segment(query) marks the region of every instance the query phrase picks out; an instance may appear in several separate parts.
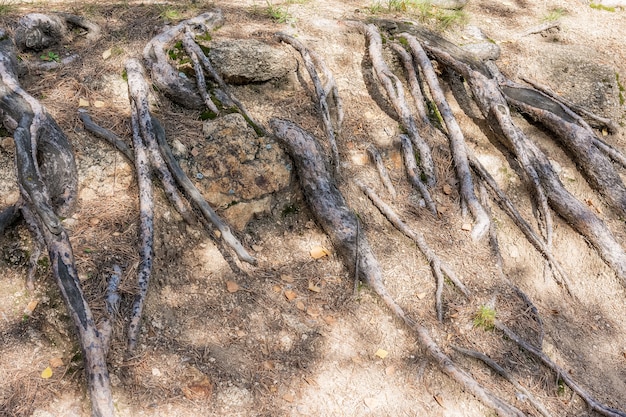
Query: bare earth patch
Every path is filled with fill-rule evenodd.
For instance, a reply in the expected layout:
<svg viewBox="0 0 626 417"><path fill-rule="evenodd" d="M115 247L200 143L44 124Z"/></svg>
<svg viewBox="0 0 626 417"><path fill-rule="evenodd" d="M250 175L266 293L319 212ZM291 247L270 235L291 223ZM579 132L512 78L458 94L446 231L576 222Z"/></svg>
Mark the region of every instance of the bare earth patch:
<svg viewBox="0 0 626 417"><path fill-rule="evenodd" d="M484 305L496 311L496 317L533 342L539 329L523 302L500 276L486 239L475 243L463 226L472 219L461 211L450 153L445 142L433 147L439 181L432 193L440 209L438 217L419 207L419 199L405 177L398 137L402 132L373 87L364 37L345 22L371 18L418 19L417 11L394 12L365 1L308 0L273 3L286 13L284 24L270 18L266 1L76 3L72 2L17 3L0 18L4 27L13 27L18 17L29 12L67 11L90 18L102 26L103 37L86 51L80 35L57 54L79 53L80 59L53 71L32 70L20 78L25 89L45 106L71 140L79 171L79 203L76 212L62 222L69 232L81 280L96 317L104 315L104 291L112 263L123 266L122 306L108 358L116 410L119 416L487 416L494 414L451 379L420 349L413 333L394 317L370 289L357 287L308 209L286 156L272 149L275 141L255 143L240 160L264 153L281 166L269 174L271 190L248 197L246 185L238 182L229 198L230 183L210 183L212 173L221 157L204 133L201 112L182 109L163 97L154 105L170 143L179 142L178 159L220 214L239 226L238 235L258 260L258 266L241 265L200 227L187 225L168 203L162 191L156 191L155 265L136 356L126 356L126 328L139 260L137 248L138 201L134 169L116 150L84 131L78 115L79 100L87 100L92 118L130 143L129 104L122 72L127 58L139 57L145 44L168 23L194 16L216 5L223 10L226 23L212 34L213 41L247 38L275 43L274 32L287 32L322 56L336 79L345 110L344 128L337 141L341 158L341 190L358 216L382 268L387 288L408 313L425 325L444 350L477 380L529 415L539 415L510 384L480 363L453 350L457 345L490 355L532 392L554 417L591 415L585 404L554 375L500 333L475 325L476 312ZM625 148L626 10L594 8L585 3L471 0L463 10L467 20L454 22L443 35L458 44L486 42L500 46L499 68L513 81L525 77L547 86L569 100L618 123L619 132L601 137L621 150ZM571 296L556 282L544 260L495 204L490 215L497 226L506 276L532 299L543 321L543 351L600 401L617 409L626 405L626 297L623 284L590 246L561 219L555 216L554 254L571 278ZM25 284L32 244L27 228L20 224L0 238L0 416L90 416L80 352L65 306L43 258L39 263L35 291L28 291ZM389 223L350 180L356 177L385 193L366 150L371 142L379 148L398 192L394 208L462 278L474 295L468 300L447 281L444 287L444 321L438 323L435 312L435 283L427 261L412 243ZM291 119L321 138L325 137L310 87L295 79L237 86L232 91L264 125L272 116ZM477 109L462 102L447 86L445 92L471 149L529 220L533 218L530 195L515 169L489 137ZM567 154L558 147L547 132L515 115L515 120L550 158L569 192L596 209L622 246L626 245L624 223L589 187ZM19 196L14 172L11 140L0 143L0 208L15 202ZM260 206L249 222L238 223L237 202ZM559 26L529 35L529 30L558 18ZM404 80L401 63L387 50L393 71ZM322 246L331 254L314 260L310 250ZM479 27L487 38L480 40L469 26ZM47 366L53 370L51 378L41 378ZM439 76L448 81L456 76L443 72ZM24 59L40 60L38 53Z"/></svg>

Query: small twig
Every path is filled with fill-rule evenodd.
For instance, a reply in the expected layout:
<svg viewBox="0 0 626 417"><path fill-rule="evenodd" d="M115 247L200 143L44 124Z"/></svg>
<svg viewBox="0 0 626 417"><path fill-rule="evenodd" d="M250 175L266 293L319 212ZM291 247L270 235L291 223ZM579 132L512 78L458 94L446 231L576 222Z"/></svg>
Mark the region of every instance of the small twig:
<svg viewBox="0 0 626 417"><path fill-rule="evenodd" d="M403 134L399 136L404 159L404 163L409 181L421 194L426 206L433 215L437 216L437 209L433 200L425 184L421 181L416 163L415 162L415 156L412 144L407 135Z"/></svg>
<svg viewBox="0 0 626 417"><path fill-rule="evenodd" d="M626 417L626 413L622 411L609 407L597 401L581 387L573 379L564 369L559 366L540 350L531 345L515 333L500 321L496 320L495 327L504 333L507 337L513 341L519 346L536 357L559 376L561 380L585 401L591 409L602 415L610 417Z"/></svg>
<svg viewBox="0 0 626 417"><path fill-rule="evenodd" d="M516 37L519 39L530 35L544 32L553 28L559 28L561 22L558 20L555 21L547 22L529 28L523 32L519 33Z"/></svg>
<svg viewBox="0 0 626 417"><path fill-rule="evenodd" d="M479 352L462 348L457 346L451 345L451 348L458 352L481 361L494 370L498 374L512 384L516 390L523 394L530 404L541 414L545 417L551 417L551 415L547 409L533 396L531 392L521 385L513 376L497 363L486 355Z"/></svg>
<svg viewBox="0 0 626 417"><path fill-rule="evenodd" d="M372 143L367 147L367 151L371 157L375 165L383 183L389 193L394 200L397 194L394 186L390 178L387 170L384 164L381 156L379 152L376 147Z"/></svg>

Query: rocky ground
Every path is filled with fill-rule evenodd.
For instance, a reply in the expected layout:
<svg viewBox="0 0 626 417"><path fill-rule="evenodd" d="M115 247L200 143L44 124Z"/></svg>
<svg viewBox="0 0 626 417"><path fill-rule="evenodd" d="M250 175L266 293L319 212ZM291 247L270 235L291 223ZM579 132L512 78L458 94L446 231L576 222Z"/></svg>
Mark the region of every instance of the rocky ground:
<svg viewBox="0 0 626 417"><path fill-rule="evenodd" d="M531 78L578 104L620 124L617 134L600 133L606 141L624 149L626 54L625 8L574 1L546 0L541 2L472 0L459 13L424 7L401 7L411 2L388 2L316 0L270 2L249 0L204 2L80 2L0 3L2 26L13 28L18 17L29 12L67 11L88 17L102 26L103 38L87 49L79 32L61 48L44 52L63 56L77 51L79 60L48 72L32 68L21 79L24 88L45 105L71 139L79 166L80 200L75 214L63 221L71 237L81 279L96 315L104 314L103 292L113 263L123 267L122 307L109 357L116 409L120 416L417 416L489 416L494 414L445 374L424 353L413 333L394 317L372 291L355 284L304 202L290 159L273 139L261 138L235 113L212 120L200 111L184 110L156 93L153 108L162 121L176 157L207 198L259 260L258 266L241 265L200 226L186 224L158 191L154 271L138 350L132 358L125 355L125 332L137 268L137 188L132 167L113 149L84 131L76 113L80 105L88 109L94 120L130 142L129 104L122 72L126 58L139 56L146 42L166 25L219 5L226 22L206 43L225 62L224 42L235 38L263 42L278 50L282 76L272 75L270 81L229 78L235 94L262 124L274 116L291 119L322 138L323 132L305 71L295 72L298 55L272 38L276 30L291 34L321 55L335 76L345 109L345 125L338 142L342 162L340 188L357 214L381 264L388 289L412 317L424 324L444 350L476 379L530 415L539 415L512 386L481 364L454 351L452 345L487 353L513 374L555 417L592 415L580 399L555 376L497 332L474 324L479 309L494 309L498 318L530 338L539 330L523 303L499 274L487 241L473 242L463 226L472 220L461 212L449 151L443 142L433 147L439 181L433 193L441 211L436 218L422 209L404 174L397 136L401 132L372 78L363 36L345 22L372 18L411 19L441 31L456 43L497 57L498 66L510 79ZM555 281L542 258L494 204L492 218L497 225L506 276L532 298L544 323L543 350L600 401L622 410L626 401L626 308L624 287L591 247L560 218L555 218L554 252L572 280L572 297ZM25 281L33 245L26 227L20 225L1 238L0 281L0 416L89 416L80 351L59 292L49 274L45 257L39 261L35 291L27 291ZM428 263L411 242L393 228L350 181L356 177L385 193L365 150L371 142L380 148L399 195L393 205L411 227L422 232L435 251L454 268L474 294L469 301L450 285L444 285L444 323L435 320L435 285ZM492 141L475 109L445 90L470 146L529 221L534 218L529 196L513 164ZM516 115L516 120L549 156L569 191L595 209L623 245L626 235L623 223L589 187L567 155L544 131ZM0 143L0 205L5 206L18 200L11 139ZM403 71L391 51L384 56L403 80ZM24 63L41 62L41 54L24 54ZM316 259L311 252L322 247L330 254ZM49 366L53 375L41 377Z"/></svg>

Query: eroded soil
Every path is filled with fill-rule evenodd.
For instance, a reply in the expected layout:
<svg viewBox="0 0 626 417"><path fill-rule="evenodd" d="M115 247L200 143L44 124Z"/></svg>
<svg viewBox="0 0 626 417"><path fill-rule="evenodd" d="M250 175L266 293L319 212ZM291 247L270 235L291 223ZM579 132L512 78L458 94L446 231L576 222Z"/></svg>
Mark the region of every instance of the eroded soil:
<svg viewBox="0 0 626 417"><path fill-rule="evenodd" d="M278 416L481 416L494 414L445 375L424 354L411 331L403 326L368 289L356 286L335 254L314 261L309 252L317 245L333 249L307 208L293 175L289 187L271 197L271 210L258 215L237 233L259 259L258 267L239 264L200 227L187 225L157 192L155 267L136 356L125 357L125 333L137 266L137 188L132 167L113 149L83 131L77 113L80 98L89 100L92 118L124 138L129 139L129 105L122 73L125 58L136 56L167 21L190 17L213 5L198 3L47 2L15 5L1 20L10 27L25 12L59 10L83 14L103 26L104 38L85 51L79 35L67 48L81 52L80 61L50 72L31 71L22 78L23 87L42 102L72 140L79 166L80 200L76 213L64 222L69 231L83 285L97 316L104 311L103 291L113 262L124 269L123 303L109 357L116 408L120 416ZM523 303L500 276L486 241L473 242L462 226L472 220L461 213L449 151L444 143L433 144L439 182L433 194L443 210L437 219L418 207L416 195L405 179L397 136L401 131L373 85L363 37L344 21L374 17L411 18L411 13L379 10L367 1L312 0L278 5L288 11L288 23L279 23L267 16L265 1L217 1L227 19L213 39L254 38L273 42L271 34L282 29L321 54L336 78L347 116L338 144L343 159L341 189L360 219L383 269L387 287L411 316L423 323L450 356L479 381L530 415L538 415L509 384L479 363L451 350L454 344L488 354L518 378L556 416L590 415L584 404L553 375L498 333L474 326L474 318L480 306L491 306L502 320L533 342L539 330ZM444 33L458 44L473 43L474 25L502 50L497 64L512 80L525 76L550 87L570 100L624 125L626 114L618 80L626 80L625 11L592 8L584 2L471 1L464 9L467 22L454 22ZM540 256L496 206L492 205L507 276L533 300L544 322L543 350L601 401L617 409L626 405L626 295L622 284L583 239L556 217L554 252L572 280L573 297L557 284ZM33 244L23 224L1 237L0 282L0 416L89 416L80 355L64 305L42 259L34 293L24 286ZM444 323L437 322L434 310L435 284L427 262L412 243L392 227L350 181L357 177L385 194L365 150L369 142L379 146L399 192L394 207L462 277L474 294L470 301L448 284L444 290ZM447 95L471 147L529 220L533 218L530 198L514 167L485 131L477 111L447 88ZM308 87L297 83L289 87L256 85L237 87L234 92L260 122L276 116L292 119L321 138L324 134ZM564 184L579 198L589 201L623 244L625 236L623 219L616 218L584 181L568 157L545 132L519 118L515 118L557 165ZM161 98L155 105L170 140L182 143L187 153L180 158L193 162L192 150L205 147L199 112L186 111ZM3 140L0 152L0 205L17 201L11 142ZM528 30L558 16L559 28L528 35ZM623 149L626 138L624 129L603 139ZM62 359L48 380L40 376L53 358ZM30 315L24 313L33 300L39 301ZM228 291L228 280L239 285L235 292ZM390 54L398 75L403 73Z"/></svg>

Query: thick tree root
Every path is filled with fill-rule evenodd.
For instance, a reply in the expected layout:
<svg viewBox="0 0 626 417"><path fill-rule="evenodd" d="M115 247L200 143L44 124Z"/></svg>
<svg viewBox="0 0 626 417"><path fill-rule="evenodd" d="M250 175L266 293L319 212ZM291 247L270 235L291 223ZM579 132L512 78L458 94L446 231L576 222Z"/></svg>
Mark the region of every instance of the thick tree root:
<svg viewBox="0 0 626 417"><path fill-rule="evenodd" d="M77 178L73 153L66 137L40 103L21 88L16 73L15 50L11 39L0 35L0 108L4 114L18 122L14 134L16 149L16 168L21 197L20 208L22 215L32 230L36 230L35 240L41 236L45 240L51 264L51 269L76 328L83 355L93 415L107 417L114 415L112 398L106 360L107 342L97 329L90 309L83 295L74 261L70 240L57 215L69 213L76 198Z"/></svg>
<svg viewBox="0 0 626 417"><path fill-rule="evenodd" d="M550 206L593 245L602 259L613 269L626 286L626 254L605 224L584 204L578 200L564 187L545 154L514 124L505 98L496 81L473 69L467 64L456 59L448 53L436 47L425 45L429 52L440 62L464 76L482 113L492 129L503 143L518 159L527 179L538 186L538 191L544 194Z"/></svg>
<svg viewBox="0 0 626 417"><path fill-rule="evenodd" d="M433 340L425 327L408 317L402 308L397 304L384 285L380 267L368 243L364 233L359 233L358 218L348 207L325 164L319 144L315 138L292 122L273 118L269 123L276 136L284 143L296 166L301 186L307 201L321 227L329 236L336 250L351 271L358 265L358 277L375 291L396 316L412 329L416 334L420 343L446 374L457 381L486 405L490 407L501 416L525 416L522 412L485 389L466 372L458 368Z"/></svg>
<svg viewBox="0 0 626 417"><path fill-rule="evenodd" d="M330 97L328 97L327 90L323 86L315 64L311 56L311 52L298 40L284 33L278 33L274 34L278 39L290 45L299 52L313 84L317 98L323 124L331 149L333 162L336 170L338 170L340 166L339 152L337 148L335 126L333 126L333 120L331 116L328 102ZM322 62L320 57L317 62ZM340 117L335 117L336 121Z"/></svg>
<svg viewBox="0 0 626 417"><path fill-rule="evenodd" d="M626 214L626 188L618 172L614 169L609 157L596 146L597 138L593 131L582 126L563 109L561 104L533 89L524 87L508 81L501 89L510 104L540 123L550 130L561 144L565 151L570 154L579 169L592 188L599 192L611 207L623 218Z"/></svg>
<svg viewBox="0 0 626 417"><path fill-rule="evenodd" d="M472 231L473 240L480 240L488 231L490 221L474 192L474 187L468 160L464 136L439 84L437 76L431 63L423 49L415 37L408 34L400 35L406 39L411 50L415 66L420 68L429 87L430 92L444 121L447 131L454 165L459 183L460 195L469 208L476 222Z"/></svg>
<svg viewBox="0 0 626 417"><path fill-rule="evenodd" d="M128 334L128 347L131 352L136 348L140 327L140 323L151 274L153 261L154 213L153 188L151 178L151 168L147 148L142 133L146 130L142 128L142 118L144 119L143 124L151 126L151 120L147 123L146 118L150 118L147 108L147 102L144 107L142 103L147 100L147 87L143 75L143 70L140 63L135 60L130 60L125 64L128 78L129 94L131 101L131 119L136 172L139 191L140 230L139 234L140 262L137 280L138 292L133 303Z"/></svg>
<svg viewBox="0 0 626 417"><path fill-rule="evenodd" d="M167 52L176 39L189 28L193 30L200 27L202 31L210 30L221 25L224 20L220 9L202 14L165 30L150 40L144 49L143 54L146 66L150 70L153 84L170 99L181 106L189 108L203 108L206 104L198 92L196 85L189 79L180 77L178 71L169 63Z"/></svg>
<svg viewBox="0 0 626 417"><path fill-rule="evenodd" d="M369 44L367 51L377 78L385 90L389 99L395 110L414 147L418 150L422 172L426 179L426 185L430 187L434 186L436 182L435 170L430 148L429 146L420 135L418 131L415 119L406 102L404 88L401 82L391 71L382 56L382 40L377 28L373 25L364 25L359 23L355 25L365 34Z"/></svg>

